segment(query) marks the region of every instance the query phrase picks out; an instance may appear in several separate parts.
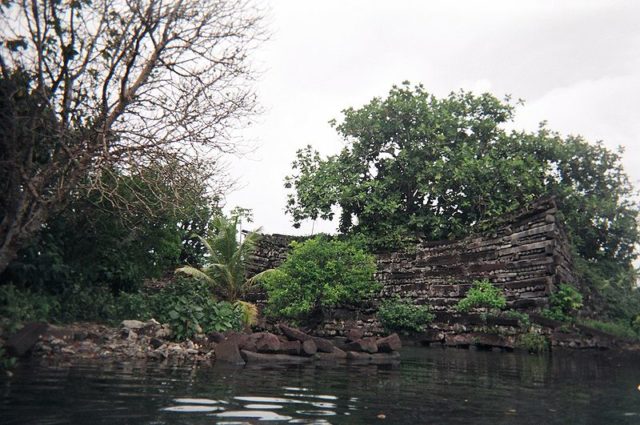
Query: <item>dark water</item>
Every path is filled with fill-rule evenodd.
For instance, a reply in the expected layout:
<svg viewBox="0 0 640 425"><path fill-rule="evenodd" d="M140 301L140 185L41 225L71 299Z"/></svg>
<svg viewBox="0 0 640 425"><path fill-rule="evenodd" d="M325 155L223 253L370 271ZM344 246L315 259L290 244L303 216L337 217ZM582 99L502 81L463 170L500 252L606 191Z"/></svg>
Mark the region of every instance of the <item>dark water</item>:
<svg viewBox="0 0 640 425"><path fill-rule="evenodd" d="M70 365L21 364L11 378L0 377L0 424L173 424L256 423L417 424L640 424L640 361L595 353L564 353L546 357L449 349L404 349L402 363L398 366L314 365L278 367L169 367L156 364L112 364L86 363Z"/></svg>

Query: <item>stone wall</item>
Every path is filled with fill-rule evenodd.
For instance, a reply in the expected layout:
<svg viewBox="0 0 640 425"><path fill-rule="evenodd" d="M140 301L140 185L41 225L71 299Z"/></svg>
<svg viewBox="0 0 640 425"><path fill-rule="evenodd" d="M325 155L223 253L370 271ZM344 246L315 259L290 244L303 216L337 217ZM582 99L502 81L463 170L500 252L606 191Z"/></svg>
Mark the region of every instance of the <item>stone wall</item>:
<svg viewBox="0 0 640 425"><path fill-rule="evenodd" d="M452 311L452 307L465 295L474 280L489 279L494 285L503 289L510 306L519 309L530 309L546 306L550 291L560 282L574 282L570 256L566 235L556 217L557 208L552 198L537 202L514 216L502 218L503 224L492 232L452 241L419 243L412 252L379 254L377 258L378 270L376 277L383 285L382 298L395 295L413 300L417 304L430 304L435 311Z"/></svg>
<svg viewBox="0 0 640 425"><path fill-rule="evenodd" d="M557 208L553 199L547 198L534 203L524 210L498 220L493 231L453 241L423 242L405 252L380 253L376 255L378 268L376 279L384 286L377 301L396 295L419 304L428 304L436 314L436 318L445 321L454 313L454 307L465 295L475 279L489 279L494 285L503 289L509 306L521 310L532 310L547 305L550 292L561 282L574 283L569 245L562 225L557 219ZM290 242L304 238L281 235L264 235L254 256L250 262L250 271L255 273L267 268L276 267L286 258ZM345 306L333 317L329 317L321 327L329 334L339 334L353 322L359 327L378 329L379 325L374 316L375 309ZM255 294L254 301L261 303L265 301L265 294Z"/></svg>

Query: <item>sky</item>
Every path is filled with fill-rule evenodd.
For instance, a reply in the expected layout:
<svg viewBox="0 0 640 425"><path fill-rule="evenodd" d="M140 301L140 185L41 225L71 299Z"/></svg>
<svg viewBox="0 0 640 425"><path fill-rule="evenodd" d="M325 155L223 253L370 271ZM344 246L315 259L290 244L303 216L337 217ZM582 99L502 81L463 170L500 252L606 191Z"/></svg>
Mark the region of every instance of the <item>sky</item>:
<svg viewBox="0 0 640 425"><path fill-rule="evenodd" d="M426 90L440 97L462 88L479 93L488 91L501 98L507 94L526 101L516 112L515 128L535 130L544 119L550 128L564 134L580 134L590 141L602 140L607 147L624 146L623 164L636 188L640 186L640 1L619 1L472 1L294 1L268 1L266 25L272 37L255 51L254 62L261 73L255 87L263 110L252 125L239 132L238 137L252 145L253 151L229 159L229 175L237 181L237 189L226 197L227 209L238 205L253 210L254 226L261 226L265 233L305 234L334 231L336 223L306 221L299 230L292 227L290 217L284 214L287 191L283 188L284 177L290 173L296 150L310 144L324 155L337 153L345 145L327 121L341 118L340 110L365 105L374 97L385 97L392 85L408 80L425 86Z"/></svg>

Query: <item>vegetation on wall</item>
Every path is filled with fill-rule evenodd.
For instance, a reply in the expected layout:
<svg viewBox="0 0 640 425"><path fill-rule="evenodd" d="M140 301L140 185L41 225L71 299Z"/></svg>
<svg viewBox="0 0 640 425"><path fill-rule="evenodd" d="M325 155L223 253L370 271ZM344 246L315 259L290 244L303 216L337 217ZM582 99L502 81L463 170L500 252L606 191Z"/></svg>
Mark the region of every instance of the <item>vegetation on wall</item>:
<svg viewBox="0 0 640 425"><path fill-rule="evenodd" d="M385 300L378 309L377 316L383 326L386 330L391 332L414 333L423 332L428 324L435 318L434 314L430 312L430 308L425 305L416 305L407 300L396 299Z"/></svg>
<svg viewBox="0 0 640 425"><path fill-rule="evenodd" d="M468 312L473 309L479 308L497 311L506 308L506 299L501 289L497 288L487 279L474 281L472 286L467 293L464 298L459 301L456 306L456 309L461 312Z"/></svg>
<svg viewBox="0 0 640 425"><path fill-rule="evenodd" d="M323 309L334 307L340 304L360 302L375 294L381 286L372 279L376 269L374 257L363 250L358 244L351 241L330 240L321 236L302 242L292 242L292 250L283 264L262 279L268 295L267 313L271 316L302 320L311 317L322 315Z"/></svg>

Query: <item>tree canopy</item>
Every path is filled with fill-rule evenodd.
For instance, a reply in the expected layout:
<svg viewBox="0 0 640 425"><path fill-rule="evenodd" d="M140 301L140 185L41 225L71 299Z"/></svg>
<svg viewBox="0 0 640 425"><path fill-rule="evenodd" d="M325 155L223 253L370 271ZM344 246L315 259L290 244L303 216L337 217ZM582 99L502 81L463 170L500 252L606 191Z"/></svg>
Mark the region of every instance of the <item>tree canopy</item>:
<svg viewBox="0 0 640 425"><path fill-rule="evenodd" d="M578 253L589 261L613 261L629 268L636 254L635 248L640 239L637 226L638 207L633 201L633 189L622 167L620 153L612 151L600 143L590 144L579 136L563 137L542 124L536 132L508 130L507 125L513 120L516 105L510 99L500 100L490 94L476 95L462 90L441 98L428 93L422 85L411 86L408 82L393 87L386 98L375 98L362 107L344 109L342 121L331 122L346 143L340 153L323 158L309 146L298 151L293 167L294 173L286 178L285 186L292 189L286 209L297 226L304 219L332 219L338 206L340 232L365 234L376 249L396 247L406 241L421 238L434 240L460 237L490 227L493 219L515 210L544 195L556 195L558 204Z"/></svg>

